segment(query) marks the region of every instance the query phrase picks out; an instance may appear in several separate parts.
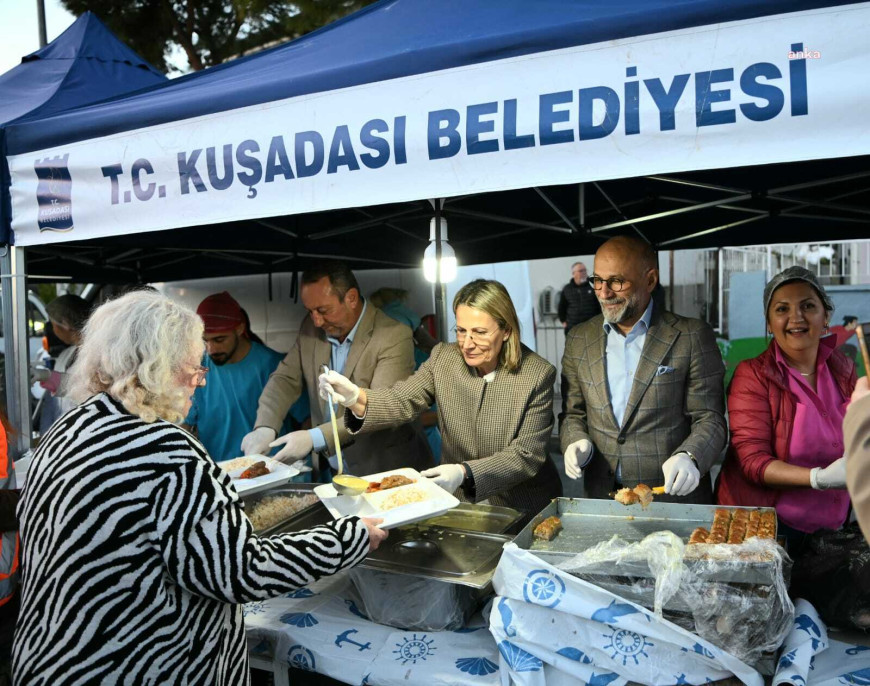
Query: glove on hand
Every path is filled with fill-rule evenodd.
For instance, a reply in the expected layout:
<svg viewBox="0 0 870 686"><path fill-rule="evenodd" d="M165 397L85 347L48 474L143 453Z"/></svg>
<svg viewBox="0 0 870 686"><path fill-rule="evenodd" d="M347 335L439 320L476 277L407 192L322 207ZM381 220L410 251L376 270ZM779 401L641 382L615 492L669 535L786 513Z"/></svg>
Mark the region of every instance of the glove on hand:
<svg viewBox="0 0 870 686"><path fill-rule="evenodd" d="M344 376L331 370L322 374L318 378L319 396L325 400L331 399L344 407L351 407L356 404L360 394L360 388Z"/></svg>
<svg viewBox="0 0 870 686"><path fill-rule="evenodd" d="M268 455L270 443L276 439L276 433L273 429L266 427L260 427L255 429L244 437L241 444L241 448L243 455Z"/></svg>
<svg viewBox="0 0 870 686"><path fill-rule="evenodd" d="M287 434L270 443L268 447L273 448L280 446L284 446L273 458L285 463L295 461L308 455L313 450L313 440L307 430L299 430Z"/></svg>
<svg viewBox="0 0 870 686"><path fill-rule="evenodd" d="M591 441L587 439L581 439L569 445L564 454L565 468L567 476L572 479L578 479L582 476L583 470L587 465L593 453L593 445Z"/></svg>
<svg viewBox="0 0 870 686"><path fill-rule="evenodd" d="M462 465L458 464L445 464L421 472L422 476L430 479L437 485L452 494L459 488L465 478L465 471Z"/></svg>
<svg viewBox="0 0 870 686"><path fill-rule="evenodd" d="M687 495L696 489L700 480L700 472L688 453L677 453L664 462L662 469L665 480L665 493L670 495L681 496Z"/></svg>
<svg viewBox="0 0 870 686"><path fill-rule="evenodd" d="M846 489L846 457L841 457L833 462L828 466L824 468L813 468L810 472L810 479L812 488L819 490L836 489Z"/></svg>
<svg viewBox="0 0 870 686"><path fill-rule="evenodd" d="M48 378L44 380L40 381L40 386L53 394L57 394L62 382L63 378L62 374L56 371L50 371Z"/></svg>

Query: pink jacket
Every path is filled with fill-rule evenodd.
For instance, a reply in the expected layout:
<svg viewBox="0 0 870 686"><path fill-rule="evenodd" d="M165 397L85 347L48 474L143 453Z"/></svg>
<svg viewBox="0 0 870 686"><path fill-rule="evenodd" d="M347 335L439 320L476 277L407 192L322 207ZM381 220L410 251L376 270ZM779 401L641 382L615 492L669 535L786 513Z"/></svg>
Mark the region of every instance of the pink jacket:
<svg viewBox="0 0 870 686"><path fill-rule="evenodd" d="M725 505L774 507L781 491L766 486L763 481L763 474L768 464L776 459L789 462L788 446L790 442L795 412L796 401L788 386L788 381L776 364L774 351L775 341L771 341L768 349L755 358L741 362L736 369L728 390L728 407L731 440L723 467L716 485L716 502ZM831 374L844 397L850 397L856 383L856 373L854 363L838 351L832 350L827 362ZM820 346L836 346L836 336L821 339Z"/></svg>

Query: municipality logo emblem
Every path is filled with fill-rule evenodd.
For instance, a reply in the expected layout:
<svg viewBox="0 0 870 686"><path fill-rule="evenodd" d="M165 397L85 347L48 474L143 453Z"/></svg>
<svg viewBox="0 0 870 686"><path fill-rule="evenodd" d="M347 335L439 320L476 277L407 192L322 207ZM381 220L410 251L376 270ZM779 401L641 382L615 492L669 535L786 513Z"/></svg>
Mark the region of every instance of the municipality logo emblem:
<svg viewBox="0 0 870 686"><path fill-rule="evenodd" d="M69 154L35 161L34 167L38 180L37 194L38 210L38 225L40 231L68 231L73 229L73 224L71 202L71 177L68 167Z"/></svg>

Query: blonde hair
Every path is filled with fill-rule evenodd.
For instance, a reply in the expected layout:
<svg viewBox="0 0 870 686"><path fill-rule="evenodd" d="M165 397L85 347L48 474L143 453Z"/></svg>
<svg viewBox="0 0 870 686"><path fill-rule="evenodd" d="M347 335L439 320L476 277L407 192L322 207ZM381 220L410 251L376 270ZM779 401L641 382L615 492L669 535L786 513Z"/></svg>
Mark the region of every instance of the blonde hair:
<svg viewBox="0 0 870 686"><path fill-rule="evenodd" d="M86 325L69 383L69 395L78 403L97 393L105 392L120 403L131 413L150 423L160 418L174 423L183 420L190 391L178 382L178 374L190 360L203 354L203 323L196 313L155 292L135 291L108 302L94 311Z"/></svg>
<svg viewBox="0 0 870 686"><path fill-rule="evenodd" d="M508 332L508 337L505 341L499 355L499 365L504 367L508 372L514 372L519 368L522 356L520 324L511 298L503 284L494 280L477 279L463 286L456 295L453 302L454 315L461 304L484 312L495 319L501 329Z"/></svg>

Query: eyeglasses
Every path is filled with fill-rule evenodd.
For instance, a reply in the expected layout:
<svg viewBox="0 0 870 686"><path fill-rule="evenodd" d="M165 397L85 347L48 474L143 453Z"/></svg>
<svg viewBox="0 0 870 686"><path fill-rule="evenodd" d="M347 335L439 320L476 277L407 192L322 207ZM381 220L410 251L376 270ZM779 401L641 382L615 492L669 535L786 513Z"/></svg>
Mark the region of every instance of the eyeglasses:
<svg viewBox="0 0 870 686"><path fill-rule="evenodd" d="M457 343L462 344L467 339L473 343L482 343L487 342L494 332L485 331L471 332L467 332L466 330L453 327L453 331L456 337Z"/></svg>
<svg viewBox="0 0 870 686"><path fill-rule="evenodd" d="M617 277L612 277L607 279L603 279L595 275L593 275L590 280L594 290L601 290L606 282L609 290L616 292L622 291L626 284L630 283L630 281Z"/></svg>
<svg viewBox="0 0 870 686"><path fill-rule="evenodd" d="M210 368L199 365L192 365L194 372L192 377L195 381L197 387L204 387L205 385L206 376Z"/></svg>

